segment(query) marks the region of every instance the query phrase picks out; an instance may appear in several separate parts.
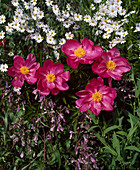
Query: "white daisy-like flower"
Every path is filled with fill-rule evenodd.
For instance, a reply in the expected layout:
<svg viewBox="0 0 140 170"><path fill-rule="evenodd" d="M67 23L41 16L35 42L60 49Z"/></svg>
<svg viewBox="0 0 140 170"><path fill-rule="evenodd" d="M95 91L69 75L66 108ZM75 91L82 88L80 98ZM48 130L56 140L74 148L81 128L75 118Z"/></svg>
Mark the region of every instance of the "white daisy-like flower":
<svg viewBox="0 0 140 170"><path fill-rule="evenodd" d="M35 39L37 42L38 43L42 42L44 38L40 35L38 35L38 37L37 35Z"/></svg>
<svg viewBox="0 0 140 170"><path fill-rule="evenodd" d="M48 25L47 24L42 27L44 32L47 33L48 33L49 29L50 30Z"/></svg>
<svg viewBox="0 0 140 170"><path fill-rule="evenodd" d="M101 3L103 1L101 0L94 0L94 3Z"/></svg>
<svg viewBox="0 0 140 170"><path fill-rule="evenodd" d="M14 56L14 53L12 51L7 54L10 56Z"/></svg>
<svg viewBox="0 0 140 170"><path fill-rule="evenodd" d="M69 11L71 7L70 4L67 4L66 7L68 11Z"/></svg>
<svg viewBox="0 0 140 170"><path fill-rule="evenodd" d="M59 59L60 55L55 49L54 54L55 58Z"/></svg>
<svg viewBox="0 0 140 170"><path fill-rule="evenodd" d="M75 21L82 21L82 15L75 13L74 16Z"/></svg>
<svg viewBox="0 0 140 170"><path fill-rule="evenodd" d="M54 44L56 44L56 40L52 37L51 36L47 36L46 40L48 44L56 45Z"/></svg>
<svg viewBox="0 0 140 170"><path fill-rule="evenodd" d="M34 14L39 14L40 10L40 8L38 7L34 7L33 10Z"/></svg>
<svg viewBox="0 0 140 170"><path fill-rule="evenodd" d="M90 26L96 26L97 25L97 21L93 18L92 18L89 23Z"/></svg>
<svg viewBox="0 0 140 170"><path fill-rule="evenodd" d="M30 2L26 3L28 2L24 2L25 9L31 9L31 5L32 6Z"/></svg>
<svg viewBox="0 0 140 170"><path fill-rule="evenodd" d="M63 16L62 15L58 15L60 16L57 16L56 20L61 21L59 22L63 22L65 20Z"/></svg>
<svg viewBox="0 0 140 170"><path fill-rule="evenodd" d="M95 33L95 35L99 35L103 32L101 30L97 30Z"/></svg>
<svg viewBox="0 0 140 170"><path fill-rule="evenodd" d="M0 39L3 39L5 36L5 32L1 31L0 34Z"/></svg>
<svg viewBox="0 0 140 170"><path fill-rule="evenodd" d="M129 34L128 33L126 30L125 32L121 32L120 35L122 37L124 37Z"/></svg>
<svg viewBox="0 0 140 170"><path fill-rule="evenodd" d="M59 44L62 45L66 43L66 40L63 38L59 40Z"/></svg>
<svg viewBox="0 0 140 170"><path fill-rule="evenodd" d="M17 30L19 30L20 24L20 23L15 21L15 22L12 23L12 27Z"/></svg>
<svg viewBox="0 0 140 170"><path fill-rule="evenodd" d="M34 28L33 27L29 27L29 25L26 29L27 32L29 33L33 33L34 32Z"/></svg>
<svg viewBox="0 0 140 170"><path fill-rule="evenodd" d="M2 24L6 21L6 17L3 15L1 15L0 18L0 24Z"/></svg>
<svg viewBox="0 0 140 170"><path fill-rule="evenodd" d="M24 10L17 8L15 12L15 15L19 17L23 15L23 11Z"/></svg>
<svg viewBox="0 0 140 170"><path fill-rule="evenodd" d="M90 6L91 10L95 10L95 8L94 4L91 4Z"/></svg>
<svg viewBox="0 0 140 170"><path fill-rule="evenodd" d="M85 15L84 17L84 21L89 22L90 22L91 18L91 16L89 15Z"/></svg>
<svg viewBox="0 0 140 170"><path fill-rule="evenodd" d="M124 16L126 14L126 10L124 9L122 9L118 11L119 15Z"/></svg>
<svg viewBox="0 0 140 170"><path fill-rule="evenodd" d="M37 3L37 0L31 0L30 2L34 7Z"/></svg>
<svg viewBox="0 0 140 170"><path fill-rule="evenodd" d="M21 87L14 87L13 90L15 92L19 92L21 89Z"/></svg>
<svg viewBox="0 0 140 170"><path fill-rule="evenodd" d="M54 5L53 4L52 9L55 15L58 15L60 12L58 6L59 5Z"/></svg>
<svg viewBox="0 0 140 170"><path fill-rule="evenodd" d="M53 2L54 1L49 0L45 0L47 1L45 2L47 6L51 6Z"/></svg>
<svg viewBox="0 0 140 170"><path fill-rule="evenodd" d="M12 23L8 23L7 27L6 25L5 28L7 32L12 32L13 30Z"/></svg>
<svg viewBox="0 0 140 170"><path fill-rule="evenodd" d="M69 20L68 20L70 23L71 24L75 23L74 22L74 18L73 17L69 17Z"/></svg>
<svg viewBox="0 0 140 170"><path fill-rule="evenodd" d="M73 27L74 30L77 30L81 27L79 25L75 24Z"/></svg>
<svg viewBox="0 0 140 170"><path fill-rule="evenodd" d="M69 21L65 21L64 20L63 25L65 28L69 28L71 24Z"/></svg>
<svg viewBox="0 0 140 170"><path fill-rule="evenodd" d="M70 15L68 11L65 10L63 11L62 12L64 18L68 18Z"/></svg>
<svg viewBox="0 0 140 170"><path fill-rule="evenodd" d="M104 33L103 36L104 39L108 39L111 35L112 34Z"/></svg>
<svg viewBox="0 0 140 170"><path fill-rule="evenodd" d="M74 36L75 35L70 32L66 32L65 35L66 39L73 39Z"/></svg>
<svg viewBox="0 0 140 170"><path fill-rule="evenodd" d="M53 29L49 30L49 32L48 32L51 37L55 36L56 34L55 30L51 30Z"/></svg>
<svg viewBox="0 0 140 170"><path fill-rule="evenodd" d="M43 22L40 21L36 23L36 25L38 28L42 28L44 26Z"/></svg>
<svg viewBox="0 0 140 170"><path fill-rule="evenodd" d="M42 11L40 11L37 16L40 20L41 19L44 17L44 12Z"/></svg>
<svg viewBox="0 0 140 170"><path fill-rule="evenodd" d="M18 0L13 0L11 1L12 5L17 7L19 4Z"/></svg>
<svg viewBox="0 0 140 170"><path fill-rule="evenodd" d="M102 17L99 11L95 13L94 17L96 20L100 20Z"/></svg>
<svg viewBox="0 0 140 170"><path fill-rule="evenodd" d="M8 70L8 65L6 64L1 64L0 67L0 71L3 72L7 72Z"/></svg>
<svg viewBox="0 0 140 170"><path fill-rule="evenodd" d="M104 30L108 33L112 33L113 32L113 28L112 27L108 27L108 25Z"/></svg>

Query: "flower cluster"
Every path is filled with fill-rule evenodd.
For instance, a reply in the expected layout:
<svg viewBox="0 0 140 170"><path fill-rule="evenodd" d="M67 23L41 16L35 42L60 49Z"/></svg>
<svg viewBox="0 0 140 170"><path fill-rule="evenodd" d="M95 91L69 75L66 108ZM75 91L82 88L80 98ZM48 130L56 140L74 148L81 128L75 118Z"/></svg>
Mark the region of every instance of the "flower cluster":
<svg viewBox="0 0 140 170"><path fill-rule="evenodd" d="M103 47L95 46L94 46L92 41L85 38L81 40L81 45L78 41L71 39L73 40L67 40L66 44L63 45L62 48L63 53L67 55L67 64L71 66L71 67L75 69L78 68L79 63L84 64L89 64L93 63L92 68L93 73L98 74L100 77L98 77L97 80L93 78L90 82L86 87L86 90L83 90L76 93L77 96L81 97L81 99L76 100L76 104L80 111L84 112L87 111L87 108L91 110L94 115L96 116L100 113L102 108L103 109L109 111L113 110L112 106L114 102L114 100L116 96L116 90L112 88L104 85L103 80L101 77L105 78L108 78L109 82L109 84L111 87L111 82L112 78L117 80L121 80L122 74L123 73L129 71L131 68L130 64L128 63L126 59L120 56L120 53L118 49L114 48L105 53L102 48Z"/></svg>
<svg viewBox="0 0 140 170"><path fill-rule="evenodd" d="M14 78L12 81L12 85L15 87L22 87L24 83L24 80L26 80L28 84L32 84L36 83L37 79L39 79L37 86L38 92L42 95L47 95L51 92L54 95L58 94L60 90L63 91L68 90L69 87L65 82L69 80L70 79L70 75L69 71L64 71L64 67L63 64L59 63L52 63L54 62L50 60L46 60L43 65L43 67L40 67L40 63L35 62L36 60L36 58L30 53L27 57L26 61L20 56L15 56L14 59L14 66L8 68L8 74Z"/></svg>

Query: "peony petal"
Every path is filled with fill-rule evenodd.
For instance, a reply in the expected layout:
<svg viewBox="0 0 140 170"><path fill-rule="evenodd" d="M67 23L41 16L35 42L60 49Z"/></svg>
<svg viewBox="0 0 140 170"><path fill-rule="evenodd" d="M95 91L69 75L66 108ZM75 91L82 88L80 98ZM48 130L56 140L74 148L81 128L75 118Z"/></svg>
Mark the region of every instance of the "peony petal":
<svg viewBox="0 0 140 170"><path fill-rule="evenodd" d="M15 56L14 59L14 63L15 69L20 69L25 63L25 59L24 61L23 57L19 56Z"/></svg>
<svg viewBox="0 0 140 170"><path fill-rule="evenodd" d="M60 91L59 89L55 88L51 90L51 92L53 95L57 95Z"/></svg>
<svg viewBox="0 0 140 170"><path fill-rule="evenodd" d="M59 76L61 77L66 81L68 81L70 78L70 72L69 71L65 71Z"/></svg>
<svg viewBox="0 0 140 170"><path fill-rule="evenodd" d="M112 57L114 58L121 55L120 54L120 53L118 49L117 48L113 48L107 52L111 53Z"/></svg>
<svg viewBox="0 0 140 170"><path fill-rule="evenodd" d="M58 88L60 90L65 91L69 89L69 87L66 83L62 83L62 85L60 85L56 83L56 88Z"/></svg>
<svg viewBox="0 0 140 170"><path fill-rule="evenodd" d="M15 87L22 87L24 83L24 80L18 79L19 78L14 78L12 81L12 85Z"/></svg>
<svg viewBox="0 0 140 170"><path fill-rule="evenodd" d="M9 67L8 70L8 74L13 77L17 76L17 73L15 71L15 67L13 66L11 67Z"/></svg>
<svg viewBox="0 0 140 170"><path fill-rule="evenodd" d="M25 79L27 82L27 83L32 85L32 84L36 83L37 80L38 79L32 76L25 75Z"/></svg>
<svg viewBox="0 0 140 170"><path fill-rule="evenodd" d="M77 69L79 65L79 62L76 62L68 57L67 58L66 60L68 65L70 65L73 69Z"/></svg>

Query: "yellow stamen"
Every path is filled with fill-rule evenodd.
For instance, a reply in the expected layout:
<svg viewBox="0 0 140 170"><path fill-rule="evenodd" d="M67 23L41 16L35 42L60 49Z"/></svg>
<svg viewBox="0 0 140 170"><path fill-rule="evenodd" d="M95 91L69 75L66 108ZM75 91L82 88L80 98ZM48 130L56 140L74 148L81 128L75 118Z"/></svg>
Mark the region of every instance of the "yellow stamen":
<svg viewBox="0 0 140 170"><path fill-rule="evenodd" d="M24 74L28 74L29 72L29 71L28 67L24 66L20 68L21 73Z"/></svg>
<svg viewBox="0 0 140 170"><path fill-rule="evenodd" d="M99 102L100 102L102 98L102 94L100 92L96 92L92 94L92 97L94 101Z"/></svg>
<svg viewBox="0 0 140 170"><path fill-rule="evenodd" d="M82 48L77 48L74 52L75 56L81 58L79 57L84 57L86 55L86 51Z"/></svg>
<svg viewBox="0 0 140 170"><path fill-rule="evenodd" d="M55 78L55 75L51 73L49 74L47 74L46 77L49 82L54 82Z"/></svg>
<svg viewBox="0 0 140 170"><path fill-rule="evenodd" d="M116 67L116 63L113 61L111 60L106 62L106 66L108 70L112 70L113 71Z"/></svg>

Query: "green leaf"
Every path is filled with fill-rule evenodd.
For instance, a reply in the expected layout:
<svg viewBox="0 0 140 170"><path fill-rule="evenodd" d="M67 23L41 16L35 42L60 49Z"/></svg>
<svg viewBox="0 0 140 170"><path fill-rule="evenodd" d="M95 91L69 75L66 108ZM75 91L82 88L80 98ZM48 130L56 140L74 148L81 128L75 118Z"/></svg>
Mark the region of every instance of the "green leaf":
<svg viewBox="0 0 140 170"><path fill-rule="evenodd" d="M95 133L94 135L105 145L105 149L109 151L112 155L117 156L117 154L113 148L109 145L107 144L104 138L99 135L100 134Z"/></svg>
<svg viewBox="0 0 140 170"><path fill-rule="evenodd" d="M139 120L138 118L130 113L129 112L130 121L132 129L133 127Z"/></svg>
<svg viewBox="0 0 140 170"><path fill-rule="evenodd" d="M116 149L118 156L119 158L120 156L120 144L115 132L114 131L113 138L113 148Z"/></svg>
<svg viewBox="0 0 140 170"><path fill-rule="evenodd" d="M123 131L117 131L116 133L123 136L127 136L127 133Z"/></svg>
<svg viewBox="0 0 140 170"><path fill-rule="evenodd" d="M138 126L135 127L130 129L129 133L128 134L127 139L129 140L135 131L136 131L137 127Z"/></svg>
<svg viewBox="0 0 140 170"><path fill-rule="evenodd" d="M123 149L128 150L134 150L138 152L140 152L140 149L134 146L128 146Z"/></svg>
<svg viewBox="0 0 140 170"><path fill-rule="evenodd" d="M117 129L120 127L116 125L112 125L114 126L109 127L106 129L105 129L103 134L105 135L107 133L112 130Z"/></svg>
<svg viewBox="0 0 140 170"><path fill-rule="evenodd" d="M88 111L92 120L94 123L94 124L98 124L98 120L99 121L95 115L87 108Z"/></svg>

